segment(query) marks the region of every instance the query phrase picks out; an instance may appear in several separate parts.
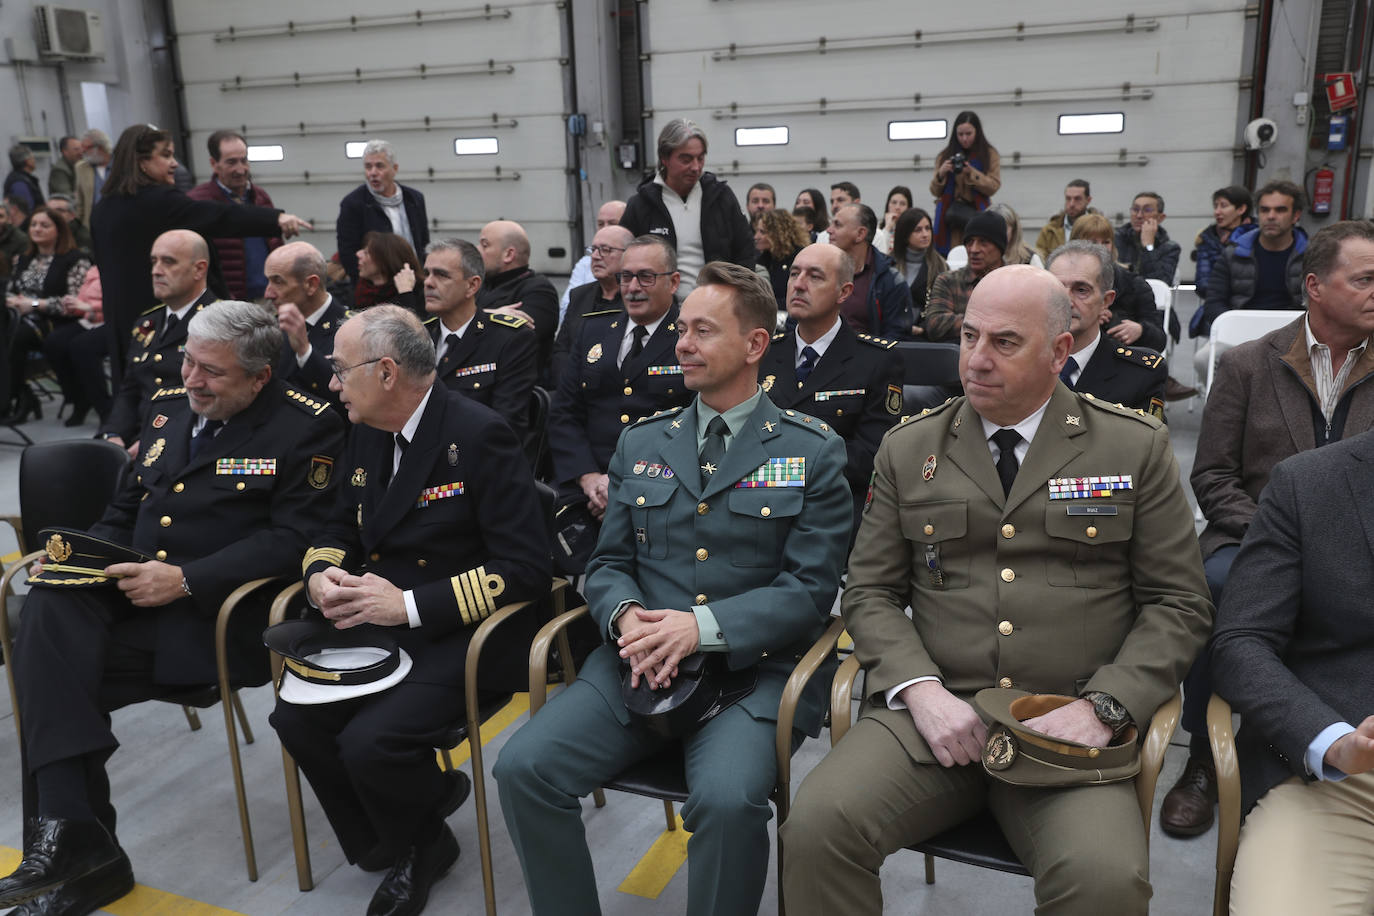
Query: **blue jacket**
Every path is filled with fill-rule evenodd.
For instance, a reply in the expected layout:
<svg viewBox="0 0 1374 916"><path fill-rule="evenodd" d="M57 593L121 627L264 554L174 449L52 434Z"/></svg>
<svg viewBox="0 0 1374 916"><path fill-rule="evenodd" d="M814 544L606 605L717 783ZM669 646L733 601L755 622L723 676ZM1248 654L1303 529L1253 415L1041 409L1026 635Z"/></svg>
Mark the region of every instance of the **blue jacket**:
<svg viewBox="0 0 1374 916"><path fill-rule="evenodd" d="M873 266L874 278L869 290L867 306L869 333L879 338L891 340L909 340L915 320L909 287L903 275L891 257L874 248L875 260Z"/></svg>

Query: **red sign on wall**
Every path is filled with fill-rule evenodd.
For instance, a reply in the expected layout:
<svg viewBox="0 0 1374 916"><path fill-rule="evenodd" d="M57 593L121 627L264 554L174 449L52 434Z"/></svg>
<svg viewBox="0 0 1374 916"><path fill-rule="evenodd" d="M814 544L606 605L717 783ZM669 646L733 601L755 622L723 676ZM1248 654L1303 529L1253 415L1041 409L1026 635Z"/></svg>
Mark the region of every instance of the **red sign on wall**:
<svg viewBox="0 0 1374 916"><path fill-rule="evenodd" d="M1354 107L1357 103L1354 75L1350 73L1330 73L1325 75L1326 89L1330 110L1334 112L1347 108Z"/></svg>

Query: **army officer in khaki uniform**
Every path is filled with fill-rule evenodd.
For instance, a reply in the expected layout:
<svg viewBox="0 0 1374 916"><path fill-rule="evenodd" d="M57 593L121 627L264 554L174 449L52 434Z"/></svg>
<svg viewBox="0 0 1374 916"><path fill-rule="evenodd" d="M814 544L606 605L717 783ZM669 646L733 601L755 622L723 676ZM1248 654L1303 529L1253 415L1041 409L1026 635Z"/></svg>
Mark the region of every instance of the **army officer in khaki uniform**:
<svg viewBox="0 0 1374 916"><path fill-rule="evenodd" d="M1073 393L1057 380L1071 345L1068 298L1058 280L1038 268L1017 265L993 271L975 290L962 327L960 373L966 396L897 426L876 455L873 489L851 560L842 609L867 675L863 717L805 781L783 830L786 898L790 913L880 913L879 868L887 854L946 830L988 807L1036 882L1037 914L1145 914L1150 896L1147 849L1132 781L1072 788L1019 788L989 778L979 762L988 728L968 701L979 689L1000 686L1083 698L1026 723L1057 738L1100 747L1132 722L1142 728L1175 689L1210 628L1212 616L1191 518L1165 430L1157 420Z"/></svg>

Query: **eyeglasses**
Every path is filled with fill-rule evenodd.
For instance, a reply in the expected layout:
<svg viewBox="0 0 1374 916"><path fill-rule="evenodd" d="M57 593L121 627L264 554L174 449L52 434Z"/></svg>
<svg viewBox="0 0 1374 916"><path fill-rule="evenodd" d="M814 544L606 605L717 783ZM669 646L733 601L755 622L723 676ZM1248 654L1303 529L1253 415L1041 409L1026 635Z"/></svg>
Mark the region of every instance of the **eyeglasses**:
<svg viewBox="0 0 1374 916"><path fill-rule="evenodd" d="M379 357L358 363L351 366L341 367L331 361L330 365L332 373L342 386L345 382L345 374L354 369L380 361L383 357Z"/></svg>
<svg viewBox="0 0 1374 916"><path fill-rule="evenodd" d="M586 255L597 255L606 256L613 252L624 252L626 249L622 247L616 247L608 245L593 245L585 248Z"/></svg>
<svg viewBox="0 0 1374 916"><path fill-rule="evenodd" d="M1130 213L1133 215L1139 215L1148 216L1153 215L1158 212L1155 207L1151 206L1143 207L1133 205L1130 209Z"/></svg>
<svg viewBox="0 0 1374 916"><path fill-rule="evenodd" d="M646 270L635 272L628 272L622 271L615 274L619 285L626 285L633 279L637 280L642 289L651 289L657 282L657 278L672 275L674 271L654 272Z"/></svg>

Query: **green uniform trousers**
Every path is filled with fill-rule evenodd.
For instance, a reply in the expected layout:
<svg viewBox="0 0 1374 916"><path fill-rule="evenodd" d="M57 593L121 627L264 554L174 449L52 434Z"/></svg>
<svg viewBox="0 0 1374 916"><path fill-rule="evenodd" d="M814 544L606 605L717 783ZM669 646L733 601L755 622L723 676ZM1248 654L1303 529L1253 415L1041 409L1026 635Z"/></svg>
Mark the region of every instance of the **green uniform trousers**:
<svg viewBox="0 0 1374 916"><path fill-rule="evenodd" d="M1148 853L1133 782L1064 789L1019 788L989 778L978 763L950 768L914 762L885 726L868 718L861 719L806 778L781 829L784 858L784 898L789 916L883 913L879 869L887 855L935 835L971 817L986 805L999 823L1011 846L1035 878L1036 914L1088 916L1147 914L1151 891L1148 879Z"/></svg>

